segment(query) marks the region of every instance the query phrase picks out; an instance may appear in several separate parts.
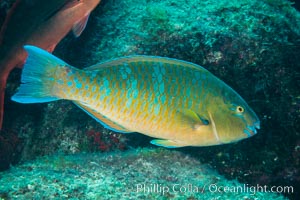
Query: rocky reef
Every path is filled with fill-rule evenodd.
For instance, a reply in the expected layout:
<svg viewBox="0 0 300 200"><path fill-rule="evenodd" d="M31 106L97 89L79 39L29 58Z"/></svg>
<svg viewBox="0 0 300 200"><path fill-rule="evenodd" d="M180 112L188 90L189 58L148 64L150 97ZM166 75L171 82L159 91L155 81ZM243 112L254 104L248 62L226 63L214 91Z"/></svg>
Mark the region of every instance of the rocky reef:
<svg viewBox="0 0 300 200"><path fill-rule="evenodd" d="M6 172L0 172L0 199L100 199L104 200L119 199L187 199L191 200L202 199L237 199L252 200L256 199L265 200L281 200L286 199L278 194L259 191L254 187L242 184L236 181L229 181L204 164L183 153L173 150L156 149L143 149L131 150L126 152L81 154L76 154L67 156L61 155L57 155L41 157L32 162L28 162L13 168Z"/></svg>
<svg viewBox="0 0 300 200"><path fill-rule="evenodd" d="M168 0L164 1L152 0L115 0L111 1L103 0L97 9L92 13L85 31L80 38L74 38L71 34L62 41L54 53L72 65L81 68L116 57L139 54L165 56L193 62L204 67L234 88L246 100L259 116L262 128L255 137L234 144L201 148L184 148L179 151L211 166L228 179L235 179L251 185L261 184L272 185L294 185L294 194L287 194L291 198L299 196L300 168L300 56L300 15L287 0L224 0L220 1L202 0ZM22 105L11 102L9 98L18 87L20 71L15 70L10 77L6 92L6 109L4 127L9 134L18 137L17 144L10 144L17 152L21 152L18 160L26 161L41 155L47 155L59 152L70 154L81 152L88 152L120 150L148 146L149 137L137 135L123 135L114 133L105 129L70 102L63 101L34 105ZM15 157L11 156L15 163Z"/></svg>

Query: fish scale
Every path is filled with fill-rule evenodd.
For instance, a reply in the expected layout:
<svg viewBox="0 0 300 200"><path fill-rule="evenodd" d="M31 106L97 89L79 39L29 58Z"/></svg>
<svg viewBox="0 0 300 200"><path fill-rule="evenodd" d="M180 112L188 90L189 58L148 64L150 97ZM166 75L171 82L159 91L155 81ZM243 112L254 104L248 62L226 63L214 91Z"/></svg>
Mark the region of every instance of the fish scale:
<svg viewBox="0 0 300 200"><path fill-rule="evenodd" d="M166 113L162 113L163 109L159 109L159 112L155 113L155 108L166 106L161 104L161 97L164 93L162 94L159 88L159 84L163 84L159 80L159 78L155 79L150 79L150 76L155 78L154 74L161 72L156 68L152 68L150 64L154 64L152 63L139 62L141 63L135 63L130 65L118 66L114 68L105 68L100 72L96 72L98 77L110 77L109 81L109 85L112 85L117 82L126 87L122 88L114 87L115 92L110 95L112 96L107 96L103 101L99 100L99 107L93 107L93 109L98 110L102 110L104 115L113 120L117 120L115 115L120 116L119 112L124 113L129 113L126 115L129 125L137 121L142 122L138 120L141 115L141 111L146 112L148 116L155 117L152 115L168 115ZM179 66L161 66L160 70L164 69L171 79L167 82L171 82L172 78L170 77L180 77L179 81L185 82L186 85L190 82L188 79L181 78L188 74L179 70L171 70ZM175 107L188 106L188 101L185 101L184 97L181 103L180 98L175 98L172 105L172 100L169 104L169 99L167 99L167 108L172 109ZM132 74L131 78L122 79L121 77L126 71L143 71L143 74ZM150 98L142 98L141 93L139 92L138 97L133 97L134 90L131 89L135 87L138 91L147 91L145 94L149 94ZM183 92L179 93L179 87L178 89L173 91L175 96L182 95L183 97L188 96L186 93L187 89L184 89ZM144 83L145 87L136 88L134 83L137 81ZM104 86L106 81L103 81L103 84L99 87L108 89L108 85ZM131 103L129 107L125 106L128 101L132 102L134 101L137 103ZM117 93L122 91L124 91L124 98ZM101 105L109 105L109 108L105 108ZM137 107L143 105L145 106L138 110ZM143 99L149 99L148 103L145 105L147 101L143 101ZM91 105L95 103L92 102L85 102ZM100 94L107 92L99 90ZM168 86L166 82L167 87L172 89L172 85ZM111 102L114 100L117 101L117 104ZM174 72L181 73L183 74L174 74ZM164 109L165 112L168 112L168 109ZM147 124L143 123L141 124L144 126ZM196 89L193 86L192 89ZM109 88L110 91L113 88ZM94 101L98 101L95 98ZM113 105L115 105L115 110L113 106Z"/></svg>
<svg viewBox="0 0 300 200"><path fill-rule="evenodd" d="M137 56L125 57L103 62L82 70L74 68L50 54L36 47L26 46L29 55L22 74L21 86L18 92L11 98L15 101L23 103L31 103L52 101L62 99L72 100L79 107L107 128L122 133L137 132L160 139L151 140L152 144L170 148L188 146L204 146L215 145L233 142L250 137L256 133L260 123L255 113L236 92L222 81L200 66L187 62L174 59L150 56Z"/></svg>

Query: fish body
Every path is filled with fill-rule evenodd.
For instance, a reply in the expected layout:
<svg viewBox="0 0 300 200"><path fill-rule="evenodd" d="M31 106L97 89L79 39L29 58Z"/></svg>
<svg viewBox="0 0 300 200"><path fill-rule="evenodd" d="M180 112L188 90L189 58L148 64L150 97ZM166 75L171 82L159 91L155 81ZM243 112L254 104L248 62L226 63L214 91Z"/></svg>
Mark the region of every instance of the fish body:
<svg viewBox="0 0 300 200"><path fill-rule="evenodd" d="M174 59L148 56L136 56L120 58L95 65L82 70L72 67L50 54L35 47L30 46L26 48L30 54L22 74L22 84L18 92L11 99L22 103L46 102L61 99L71 100L91 116L112 130L125 133L130 132L138 132L158 139L152 140L152 144L166 147L203 146L215 145L233 142L255 135L260 122L255 113L237 93L222 81L203 68L195 64Z"/></svg>
<svg viewBox="0 0 300 200"><path fill-rule="evenodd" d="M0 31L0 128L2 127L3 115L4 94L7 78L11 70L17 67L22 67L27 57L27 54L23 47L26 44L37 46L51 52L53 51L59 41L72 29L76 37L79 36L84 29L90 13L97 5L101 0L53 0L45 2L38 0L17 0L8 15Z"/></svg>

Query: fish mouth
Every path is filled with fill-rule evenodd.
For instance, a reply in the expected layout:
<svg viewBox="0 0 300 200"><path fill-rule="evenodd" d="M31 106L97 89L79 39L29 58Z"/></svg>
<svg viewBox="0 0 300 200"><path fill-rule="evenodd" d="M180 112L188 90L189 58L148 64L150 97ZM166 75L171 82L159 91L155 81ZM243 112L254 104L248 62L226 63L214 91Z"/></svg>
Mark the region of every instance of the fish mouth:
<svg viewBox="0 0 300 200"><path fill-rule="evenodd" d="M244 128L244 133L249 137L254 135L258 132L257 131L256 129L260 129L260 122L258 121L254 123L253 124L252 126L248 125L247 125L245 130Z"/></svg>

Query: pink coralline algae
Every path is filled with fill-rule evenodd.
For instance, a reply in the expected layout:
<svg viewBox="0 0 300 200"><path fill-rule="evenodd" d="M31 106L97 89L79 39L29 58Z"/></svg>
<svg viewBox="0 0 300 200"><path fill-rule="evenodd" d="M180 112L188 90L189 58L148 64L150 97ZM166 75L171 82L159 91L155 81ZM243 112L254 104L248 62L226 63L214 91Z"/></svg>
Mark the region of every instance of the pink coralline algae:
<svg viewBox="0 0 300 200"><path fill-rule="evenodd" d="M86 133L90 141L93 145L93 146L89 148L92 151L99 151L99 150L104 152L107 151L114 149L125 150L126 148L126 146L125 141L120 139L120 135L118 134L113 133L109 134L104 134L101 132L93 130L88 130Z"/></svg>

